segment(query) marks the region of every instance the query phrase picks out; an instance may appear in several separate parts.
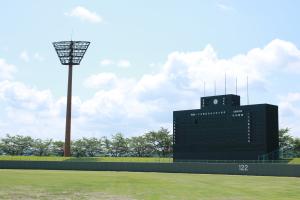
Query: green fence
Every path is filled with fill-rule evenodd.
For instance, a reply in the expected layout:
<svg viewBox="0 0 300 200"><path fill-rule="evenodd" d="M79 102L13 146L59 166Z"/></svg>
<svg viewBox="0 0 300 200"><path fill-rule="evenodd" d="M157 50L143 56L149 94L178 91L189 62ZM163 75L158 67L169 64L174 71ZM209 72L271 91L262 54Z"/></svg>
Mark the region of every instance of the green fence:
<svg viewBox="0 0 300 200"><path fill-rule="evenodd" d="M142 172L158 172L181 173L190 173L213 174L245 175L272 176L281 176L300 177L300 165L292 165L276 163L277 164L265 163L245 163L247 162L239 163L191 163L187 162L165 163L152 163L130 162L72 162L50 161L0 161L0 169L35 169L58 170L80 170L103 171L119 171Z"/></svg>

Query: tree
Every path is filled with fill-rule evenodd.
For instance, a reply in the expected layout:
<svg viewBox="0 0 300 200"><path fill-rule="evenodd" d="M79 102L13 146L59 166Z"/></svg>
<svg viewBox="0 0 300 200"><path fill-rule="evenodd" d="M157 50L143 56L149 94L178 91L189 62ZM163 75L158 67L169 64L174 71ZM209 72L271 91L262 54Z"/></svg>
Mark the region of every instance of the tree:
<svg viewBox="0 0 300 200"><path fill-rule="evenodd" d="M172 136L168 130L168 129L161 128L157 131L152 131L139 136L127 138L121 133L113 134L111 139L104 137L98 139L94 137L92 138L84 138L71 142L72 154L73 156L80 157L86 156L93 157L98 155L113 156L135 156L144 157L156 155L165 156L172 154ZM15 155L32 155L45 156L49 155L64 156L64 142L60 141L45 140L39 139L34 139L28 136L19 136L21 135L11 136L9 134L4 138L0 140L0 154ZM286 144L283 142L289 141L288 144L292 143L285 138L289 138L287 134L283 131L283 140L282 144Z"/></svg>
<svg viewBox="0 0 300 200"><path fill-rule="evenodd" d="M5 154L12 155L20 155L31 154L32 152L32 147L34 140L29 136L20 136L22 135L11 136L8 134L7 133L6 137L1 140L2 146L2 150Z"/></svg>
<svg viewBox="0 0 300 200"><path fill-rule="evenodd" d="M150 144L147 141L145 136L136 136L138 137L134 137L130 138L129 142L130 150L132 156L142 157L146 157L151 155L151 148L149 148Z"/></svg>
<svg viewBox="0 0 300 200"><path fill-rule="evenodd" d="M4 145L0 140L0 155L1 155L5 154L3 150L4 149Z"/></svg>
<svg viewBox="0 0 300 200"><path fill-rule="evenodd" d="M293 145L294 141L293 137L289 135L290 129L288 128L284 128L279 130L279 147L282 149L289 149L293 148Z"/></svg>
<svg viewBox="0 0 300 200"><path fill-rule="evenodd" d="M53 154L59 156L63 156L64 154L64 142L60 141L54 141L51 146L50 149L51 154Z"/></svg>
<svg viewBox="0 0 300 200"><path fill-rule="evenodd" d="M82 139L78 139L80 140L76 140L76 141L71 143L71 149L72 149L71 151L73 156L78 157L82 157L86 156L86 148L85 141Z"/></svg>
<svg viewBox="0 0 300 200"><path fill-rule="evenodd" d="M34 139L33 146L33 153L34 155L43 156L48 156L50 153L50 149L52 142L51 138L50 140L46 140L36 139L35 141Z"/></svg>
<svg viewBox="0 0 300 200"><path fill-rule="evenodd" d="M295 151L298 151L296 152L300 153L300 138L295 138L294 141L294 147Z"/></svg>
<svg viewBox="0 0 300 200"><path fill-rule="evenodd" d="M102 142L102 149L105 156L111 156L112 154L112 148L111 141L105 136L101 138Z"/></svg>
<svg viewBox="0 0 300 200"><path fill-rule="evenodd" d="M82 139L84 143L86 151L86 155L90 157L94 157L98 154L102 153L102 146L101 139L98 139L94 137L92 138L84 138Z"/></svg>
<svg viewBox="0 0 300 200"><path fill-rule="evenodd" d="M147 132L145 136L147 141L151 144L152 152L164 157L171 154L172 152L172 136L169 131L168 129L162 128L160 130L156 132L154 130L148 133Z"/></svg>
<svg viewBox="0 0 300 200"><path fill-rule="evenodd" d="M293 156L295 156L300 155L300 138L295 138L290 135L289 134L290 130L289 128L279 129L279 144L280 148L286 152L289 152L293 154Z"/></svg>
<svg viewBox="0 0 300 200"><path fill-rule="evenodd" d="M101 140L96 138L85 138L84 136L84 138L74 141L71 146L72 148L72 154L77 157L83 157L87 156L89 157L93 157L102 152Z"/></svg>
<svg viewBox="0 0 300 200"><path fill-rule="evenodd" d="M124 137L122 133L118 133L112 136L111 145L112 156L118 157L123 156L128 156L129 152L129 144L128 146L129 141L128 139Z"/></svg>

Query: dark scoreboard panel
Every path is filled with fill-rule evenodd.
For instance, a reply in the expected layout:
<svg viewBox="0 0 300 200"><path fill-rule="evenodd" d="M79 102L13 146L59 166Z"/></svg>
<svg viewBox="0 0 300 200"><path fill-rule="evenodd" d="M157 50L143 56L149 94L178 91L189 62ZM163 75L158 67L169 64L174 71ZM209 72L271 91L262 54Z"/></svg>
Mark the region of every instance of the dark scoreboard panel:
<svg viewBox="0 0 300 200"><path fill-rule="evenodd" d="M240 101L238 95L220 95L222 96L206 97L201 99L202 109L178 111L174 111L173 116L173 129L174 151L174 160L251 160L256 160L259 156L278 149L278 110L277 106L266 104L239 106Z"/></svg>

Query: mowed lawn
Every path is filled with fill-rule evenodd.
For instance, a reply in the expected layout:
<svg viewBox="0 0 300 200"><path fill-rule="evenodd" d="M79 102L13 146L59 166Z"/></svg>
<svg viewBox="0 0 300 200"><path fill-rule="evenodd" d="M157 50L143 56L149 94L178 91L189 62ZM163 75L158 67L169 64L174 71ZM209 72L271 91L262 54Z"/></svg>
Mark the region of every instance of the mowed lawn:
<svg viewBox="0 0 300 200"><path fill-rule="evenodd" d="M73 171L27 170L0 170L0 199L99 199L118 200L129 199L151 199L155 200L159 199L168 200L181 199L226 200L300 200L300 178L284 177L241 176L217 175L162 173L117 172Z"/></svg>
<svg viewBox="0 0 300 200"><path fill-rule="evenodd" d="M300 158L296 158L292 159L289 163L290 164L300 164Z"/></svg>
<svg viewBox="0 0 300 200"><path fill-rule="evenodd" d="M157 157L78 157L80 158L72 157L68 157L48 156L0 156L0 161L3 160L11 160L32 161L54 161L75 162L152 162L169 163L173 162L173 158L167 158L161 157L163 158ZM295 159L287 160L288 165L289 164L300 164L300 158L293 158Z"/></svg>

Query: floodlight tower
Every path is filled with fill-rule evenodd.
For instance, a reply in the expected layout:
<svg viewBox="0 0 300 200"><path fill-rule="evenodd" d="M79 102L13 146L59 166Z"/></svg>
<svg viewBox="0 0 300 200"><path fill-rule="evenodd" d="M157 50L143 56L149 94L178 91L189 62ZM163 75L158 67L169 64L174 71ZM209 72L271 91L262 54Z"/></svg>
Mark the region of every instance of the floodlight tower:
<svg viewBox="0 0 300 200"><path fill-rule="evenodd" d="M67 65L69 66L68 75L68 80L67 99L66 120L65 137L64 152L64 156L68 158L71 154L70 148L71 128L71 104L72 98L71 100L72 94L72 77L73 65L79 65L85 53L89 46L90 42L86 41L61 41L57 42L53 42L53 45L56 51L62 65Z"/></svg>

